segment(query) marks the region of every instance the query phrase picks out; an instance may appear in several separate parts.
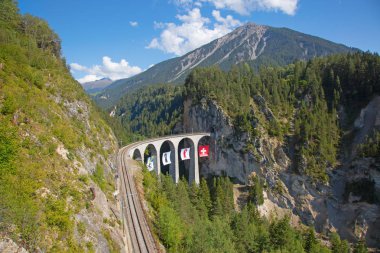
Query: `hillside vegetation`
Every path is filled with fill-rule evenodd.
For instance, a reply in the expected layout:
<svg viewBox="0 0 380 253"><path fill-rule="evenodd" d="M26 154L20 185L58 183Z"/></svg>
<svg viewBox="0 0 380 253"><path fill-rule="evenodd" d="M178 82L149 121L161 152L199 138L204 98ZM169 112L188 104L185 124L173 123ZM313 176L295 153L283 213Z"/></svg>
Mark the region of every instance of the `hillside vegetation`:
<svg viewBox="0 0 380 253"><path fill-rule="evenodd" d="M288 145L294 146L294 171L308 175L317 181L321 180L327 182L326 168L336 166L342 134L346 126L351 124L362 107L367 104L374 95L380 93L380 58L377 54L365 53L353 53L317 58L306 62L302 61L283 67L263 67L257 72L251 69L247 64L240 67L235 67L226 73L217 67L199 68L192 71L186 81L181 95L181 87L165 86L153 86L132 92L125 96L116 107L116 117L120 119L122 125L127 132L134 132L144 136L151 137L170 133L183 116L182 101L190 99L195 103L200 103L204 100L215 100L233 120L234 127L237 132L248 132L254 137L259 137L264 131L283 142L289 142L289 135L293 139ZM376 153L377 137L368 137L369 144L363 147L363 152ZM343 110L346 115L345 121L339 121L339 115ZM270 111L262 112L262 107L268 107Z"/></svg>
<svg viewBox="0 0 380 253"><path fill-rule="evenodd" d="M343 110L348 114L347 120L352 121L358 113L358 109L366 105L375 94L380 92L380 58L377 54L363 53L354 54L338 55L314 59L307 62L300 61L285 67L277 68L267 67L261 68L257 75L246 66L239 69L235 68L227 73L223 72L216 68L197 69L190 74L185 84L185 96L199 102L203 98L216 100L234 120L235 127L257 135L252 123L257 122L264 127L271 136L284 140L288 134L294 137L295 152L294 159L295 168L298 172L307 174L316 180L327 181L326 168L336 166L337 156L341 135L342 127L352 122L339 122L338 111ZM255 111L255 107L260 106L260 96L273 113L273 117L263 120Z"/></svg>
<svg viewBox="0 0 380 253"><path fill-rule="evenodd" d="M183 98L182 94L183 86L178 86L163 84L150 86L135 92L129 93L119 101L119 102L116 106L115 114L119 120L124 131L127 136L134 136L133 138L137 139L142 136L149 137L160 136L170 134L176 123L181 122L183 111ZM115 123L111 125L116 125L116 121Z"/></svg>
<svg viewBox="0 0 380 253"><path fill-rule="evenodd" d="M117 150L116 141L111 131L80 86L72 77L61 54L61 43L58 35L51 30L46 22L30 15L20 15L16 3L10 0L0 0L0 7L0 227L0 238L8 237L31 252L76 252L112 249L117 251L119 244L114 242L116 226L110 234L110 225L103 223L103 217L112 220L106 213L108 205L100 207L92 200L107 196L112 204L111 194L114 189L112 173L109 166L110 158ZM105 245L101 249L98 243L103 240ZM89 221L99 228L91 228Z"/></svg>
<svg viewBox="0 0 380 253"><path fill-rule="evenodd" d="M182 179L176 186L170 176L162 176L160 180L147 170L143 170L145 195L150 205L151 210L150 214L153 218L154 230L160 238L168 252L212 252L216 253L223 252L231 253L236 252L242 253L247 252L273 252L342 253L350 253L350 247L347 241L342 241L336 233L330 234L331 247L325 247L317 237L313 228L293 229L290 224L289 217L277 218L275 217L270 221L260 216L256 208L255 201L251 201L239 212L234 211L233 186L228 178L214 178L208 182L203 178L199 186L193 185L189 186L187 182ZM361 241L355 248L355 252L367 252Z"/></svg>

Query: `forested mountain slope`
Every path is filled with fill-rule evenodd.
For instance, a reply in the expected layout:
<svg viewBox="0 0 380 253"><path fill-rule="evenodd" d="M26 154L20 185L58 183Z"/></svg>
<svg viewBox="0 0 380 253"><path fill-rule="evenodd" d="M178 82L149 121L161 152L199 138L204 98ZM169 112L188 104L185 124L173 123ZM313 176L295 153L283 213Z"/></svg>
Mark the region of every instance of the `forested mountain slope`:
<svg viewBox="0 0 380 253"><path fill-rule="evenodd" d="M150 86L135 92L129 93L124 97L120 101L114 108L111 114L114 115L115 120L120 122L124 133L128 136L134 136L134 138L160 136L170 134L177 123L181 121L183 113L183 86L176 86L169 84L157 84L159 85Z"/></svg>
<svg viewBox="0 0 380 253"><path fill-rule="evenodd" d="M0 232L0 251L7 249L19 251L18 247L22 247L30 252L109 252L118 252L122 247L121 227L111 208L117 213L116 201L111 194L115 189L114 181L113 158L117 150L117 142L111 130L102 119L99 113L81 87L71 76L61 55L60 37L51 30L46 22L30 15L20 15L16 3L11 0L0 0L0 7Z"/></svg>
<svg viewBox="0 0 380 253"><path fill-rule="evenodd" d="M314 224L317 231L328 234L332 230L336 230L344 238L354 242L363 237L371 247L379 247L380 215L379 198L380 194L379 167L380 93L380 58L377 54L365 53L353 53L318 58L308 61L299 61L284 67L261 67L258 74L246 64L225 72L216 67L194 69L188 76L181 96L173 92L175 87L168 86L164 92L160 86L145 88L129 94L114 108L115 118L120 119L127 131L146 136L168 134L172 132L210 131L215 141L214 160L201 164L200 172L204 177L226 175L234 181L245 184L253 172L263 180L266 195L264 203L260 208L263 213L270 214L274 206L282 211L289 210L305 224ZM162 124L169 127L157 127Z"/></svg>
<svg viewBox="0 0 380 253"><path fill-rule="evenodd" d="M236 130L249 133L253 136L259 136L255 126L263 126L269 135L285 141L288 135L292 136L292 145L295 145L294 157L298 161L294 164L296 170L304 172L319 180L326 180L324 173L320 174L319 168L334 167L343 131L352 126L361 109L365 107L380 91L380 56L367 53L357 53L346 55L339 55L323 58L317 58L308 62L298 62L283 68L263 67L257 76L247 66L240 69L234 69L227 73L215 68L194 70L189 76L185 85L184 97L194 104L201 104L203 99L207 101L214 100L231 119ZM259 117L263 113L263 118Z"/></svg>
<svg viewBox="0 0 380 253"><path fill-rule="evenodd" d="M175 58L159 63L145 71L133 77L116 81L95 97L96 102L103 107L109 107L115 104L119 98L132 90L149 84L164 83L169 83L180 84L184 82L186 77L190 71L196 67L204 67L217 65L224 70L228 70L233 66L245 62L255 69L263 65L274 65L276 66L289 64L297 60L307 60L319 56L323 56L336 53L349 52L359 51L358 50L313 36L305 34L286 28L277 28L249 23L247 23L228 34L205 45L183 56Z"/></svg>

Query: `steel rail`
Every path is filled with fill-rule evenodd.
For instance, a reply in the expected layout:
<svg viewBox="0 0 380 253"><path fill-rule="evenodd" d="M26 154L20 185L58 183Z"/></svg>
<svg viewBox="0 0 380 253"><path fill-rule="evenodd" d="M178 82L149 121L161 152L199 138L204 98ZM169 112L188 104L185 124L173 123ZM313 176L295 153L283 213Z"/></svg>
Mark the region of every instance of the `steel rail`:
<svg viewBox="0 0 380 253"><path fill-rule="evenodd" d="M124 190L124 194L128 204L127 207L127 214L128 228L132 244L132 251L144 253L157 252L156 245L152 235L146 221L145 217L136 189L133 176L130 172L126 160L131 159L127 157L127 153L131 145L128 145L120 150L119 155L120 163L121 167L120 169L122 173L121 178Z"/></svg>

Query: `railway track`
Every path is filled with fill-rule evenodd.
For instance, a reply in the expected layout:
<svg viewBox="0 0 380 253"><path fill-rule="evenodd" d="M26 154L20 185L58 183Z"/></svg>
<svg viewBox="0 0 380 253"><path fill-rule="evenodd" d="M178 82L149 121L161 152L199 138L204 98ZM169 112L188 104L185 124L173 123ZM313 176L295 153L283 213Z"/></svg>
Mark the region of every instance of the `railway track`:
<svg viewBox="0 0 380 253"><path fill-rule="evenodd" d="M142 253L158 252L156 245L146 220L138 194L135 185L133 176L131 173L131 167L132 159L128 157L128 152L130 145L121 149L118 156L118 167L121 183L121 191L123 214L127 224L128 234L128 247L130 252L137 253L141 252Z"/></svg>
<svg viewBox="0 0 380 253"><path fill-rule="evenodd" d="M126 246L127 252L159 252L159 248L154 239L146 220L144 211L135 186L134 178L131 172L132 169L135 164L134 160L130 157L129 151L139 146L139 145L163 139L178 137L186 137L194 135L205 135L210 136L210 133L190 133L188 134L181 134L150 139L133 143L119 150L117 161L118 165L118 171L120 182L120 193L122 209L123 224L127 225L122 227L128 229Z"/></svg>

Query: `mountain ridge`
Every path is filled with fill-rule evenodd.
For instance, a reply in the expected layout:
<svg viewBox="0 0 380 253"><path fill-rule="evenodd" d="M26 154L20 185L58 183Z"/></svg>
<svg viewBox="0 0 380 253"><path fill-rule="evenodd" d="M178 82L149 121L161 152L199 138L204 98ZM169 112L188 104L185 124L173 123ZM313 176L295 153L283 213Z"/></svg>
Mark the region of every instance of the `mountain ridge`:
<svg viewBox="0 0 380 253"><path fill-rule="evenodd" d="M87 93L91 95L92 94L96 94L96 93L101 91L111 84L113 81L109 78L103 78L101 79L89 82L86 82L81 84L84 89L86 92Z"/></svg>
<svg viewBox="0 0 380 253"><path fill-rule="evenodd" d="M278 28L251 23L247 23L228 34L196 49L182 56L166 60L157 64L145 71L133 77L119 80L114 82L95 97L95 101L104 108L112 106L127 92L132 89L146 85L158 83L169 83L178 84L183 83L188 73L193 69L197 67L204 67L213 65L217 65L224 70L229 70L232 66L246 62L257 70L262 65L285 65L293 62L296 60L307 60L319 56L323 56L336 53L359 51L358 49L352 48L326 40L316 36L306 34L292 30L288 28Z"/></svg>

